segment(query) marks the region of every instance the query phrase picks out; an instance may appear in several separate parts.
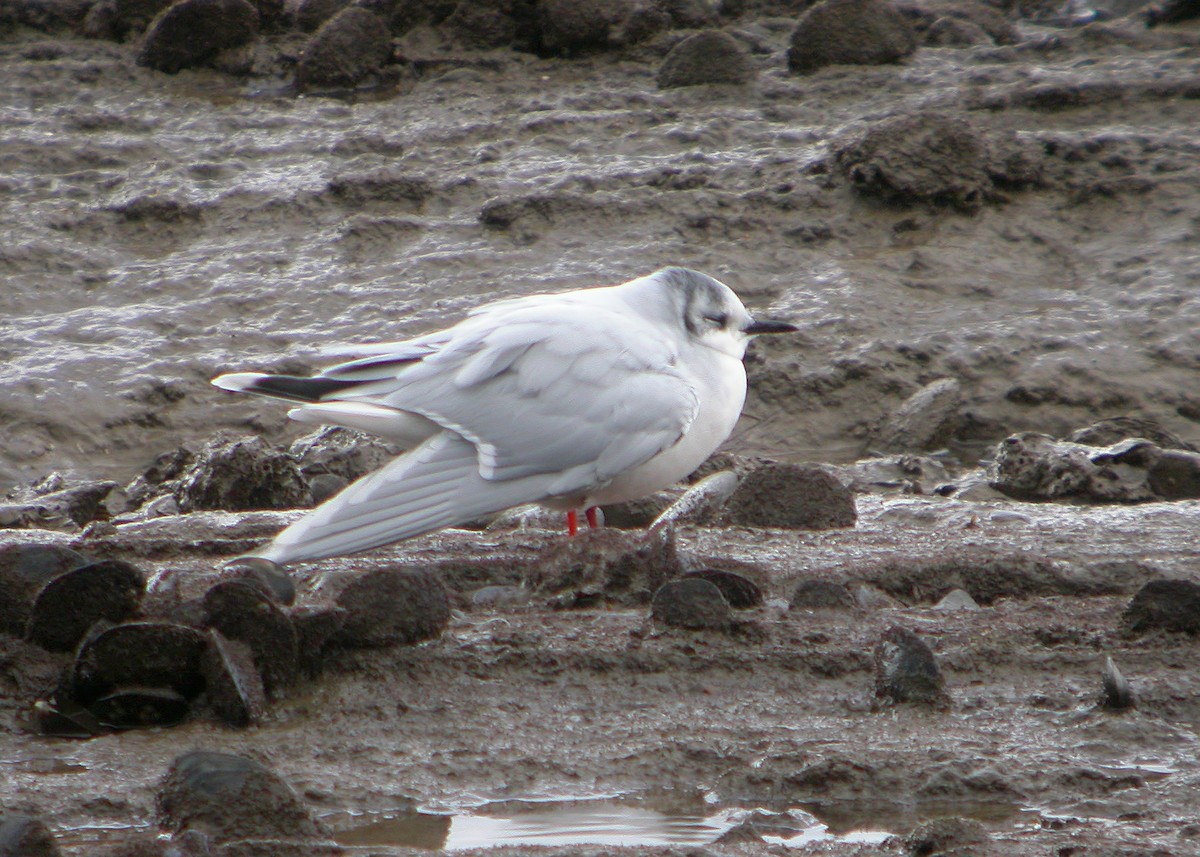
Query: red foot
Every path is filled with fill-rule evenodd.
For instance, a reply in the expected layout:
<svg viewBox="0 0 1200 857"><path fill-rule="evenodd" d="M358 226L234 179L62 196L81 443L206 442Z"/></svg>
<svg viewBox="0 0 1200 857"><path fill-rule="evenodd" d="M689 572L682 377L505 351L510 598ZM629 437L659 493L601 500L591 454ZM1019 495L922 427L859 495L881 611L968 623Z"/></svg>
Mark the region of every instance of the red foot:
<svg viewBox="0 0 1200 857"><path fill-rule="evenodd" d="M571 510L567 512L567 524L569 536L575 536L578 531L578 518L576 510Z"/></svg>
<svg viewBox="0 0 1200 857"><path fill-rule="evenodd" d="M591 529L597 529L600 525L598 522L598 507L593 506L586 509L585 513L588 524Z"/></svg>

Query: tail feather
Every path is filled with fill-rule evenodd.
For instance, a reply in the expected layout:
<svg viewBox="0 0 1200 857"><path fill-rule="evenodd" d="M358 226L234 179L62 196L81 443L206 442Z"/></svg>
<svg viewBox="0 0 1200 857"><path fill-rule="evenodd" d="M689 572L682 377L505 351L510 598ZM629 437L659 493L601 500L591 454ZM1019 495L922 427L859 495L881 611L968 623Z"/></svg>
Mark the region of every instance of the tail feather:
<svg viewBox="0 0 1200 857"><path fill-rule="evenodd" d="M280 533L270 544L252 554L282 564L359 552L437 530L517 505L544 499L550 478L540 475L505 481L489 481L480 476L476 448L455 433L443 432L355 483Z"/></svg>

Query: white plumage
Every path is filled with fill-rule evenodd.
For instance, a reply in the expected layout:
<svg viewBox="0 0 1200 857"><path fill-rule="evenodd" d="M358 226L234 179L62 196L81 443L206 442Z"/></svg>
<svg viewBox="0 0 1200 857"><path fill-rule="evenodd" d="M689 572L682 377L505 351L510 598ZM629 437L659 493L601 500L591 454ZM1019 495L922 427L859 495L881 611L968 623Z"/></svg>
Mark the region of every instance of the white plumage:
<svg viewBox="0 0 1200 857"><path fill-rule="evenodd" d="M637 498L678 481L702 463L732 431L744 403L746 380L741 360L750 335L795 330L786 323L753 321L732 290L708 276L682 268L668 268L621 285L508 300L482 307L453 327L407 341L363 346L362 358L330 368L311 378L239 373L216 377L215 386L300 402L288 415L297 420L353 427L393 440L410 451L356 482L287 529L255 554L283 564L369 549L533 501L569 511Z"/></svg>

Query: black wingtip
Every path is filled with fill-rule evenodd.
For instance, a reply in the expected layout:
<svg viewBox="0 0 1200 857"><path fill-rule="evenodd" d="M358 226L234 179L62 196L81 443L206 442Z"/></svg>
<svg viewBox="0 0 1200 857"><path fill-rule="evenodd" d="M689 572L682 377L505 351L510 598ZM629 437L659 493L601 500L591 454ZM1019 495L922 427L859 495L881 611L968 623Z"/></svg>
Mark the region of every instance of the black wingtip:
<svg viewBox="0 0 1200 857"><path fill-rule="evenodd" d="M302 377L282 375L268 375L255 380L245 391L252 392L303 403L315 403L334 393L356 386L361 382L334 379L323 377Z"/></svg>

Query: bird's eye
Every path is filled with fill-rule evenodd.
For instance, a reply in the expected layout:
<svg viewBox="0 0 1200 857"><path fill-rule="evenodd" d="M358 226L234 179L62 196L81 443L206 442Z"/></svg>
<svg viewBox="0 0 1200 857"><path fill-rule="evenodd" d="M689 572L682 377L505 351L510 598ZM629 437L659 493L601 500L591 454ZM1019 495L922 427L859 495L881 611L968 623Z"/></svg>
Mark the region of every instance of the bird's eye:
<svg viewBox="0 0 1200 857"><path fill-rule="evenodd" d="M728 321L728 315L724 313L720 313L716 314L709 314L704 316L705 320L713 324L717 327L725 327Z"/></svg>

